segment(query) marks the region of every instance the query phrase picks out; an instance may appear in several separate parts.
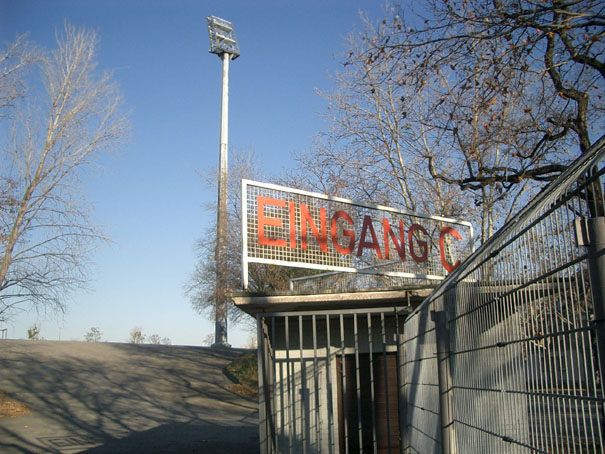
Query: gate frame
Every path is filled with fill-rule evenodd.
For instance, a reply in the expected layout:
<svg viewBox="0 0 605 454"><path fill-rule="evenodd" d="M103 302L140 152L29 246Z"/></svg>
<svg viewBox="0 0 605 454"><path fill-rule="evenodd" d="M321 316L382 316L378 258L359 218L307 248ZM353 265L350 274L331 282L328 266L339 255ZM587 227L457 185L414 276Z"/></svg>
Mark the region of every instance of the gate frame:
<svg viewBox="0 0 605 454"><path fill-rule="evenodd" d="M433 290L429 287L411 290L401 289L396 290L310 295L256 295L246 292L235 292L232 297L236 305L257 319L257 353L258 367L260 452L264 454L272 454L283 451L283 447L277 445L276 428L271 415L275 414L275 403L272 396L271 383L275 383L274 369L270 367L273 347L269 341L269 326L265 321L270 318L285 317L308 317L327 316L351 317L363 314L392 314L397 335L395 340L397 368L397 398L399 402L399 427L402 450L406 434L405 426L406 406L403 400L404 354L401 344L403 337L399 331L403 329L405 317ZM328 405L332 406L333 395L336 391L336 378L331 379L334 389L329 391L331 396ZM335 407L330 409L333 415L337 417L339 409ZM314 351L314 360L319 358ZM306 446L303 452L310 452ZM292 440L288 441L292 448ZM333 352L331 356L337 355Z"/></svg>

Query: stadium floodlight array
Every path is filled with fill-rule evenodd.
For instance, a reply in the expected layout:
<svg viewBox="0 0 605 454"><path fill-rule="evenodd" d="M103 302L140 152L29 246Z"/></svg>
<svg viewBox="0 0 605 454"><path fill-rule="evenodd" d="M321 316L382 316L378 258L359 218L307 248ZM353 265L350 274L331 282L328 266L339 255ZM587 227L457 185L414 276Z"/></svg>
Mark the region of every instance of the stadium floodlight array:
<svg viewBox="0 0 605 454"><path fill-rule="evenodd" d="M225 53L230 55L232 61L240 55L239 48L232 23L223 19L213 16L207 16L207 22L210 44L210 53L214 53L220 56Z"/></svg>

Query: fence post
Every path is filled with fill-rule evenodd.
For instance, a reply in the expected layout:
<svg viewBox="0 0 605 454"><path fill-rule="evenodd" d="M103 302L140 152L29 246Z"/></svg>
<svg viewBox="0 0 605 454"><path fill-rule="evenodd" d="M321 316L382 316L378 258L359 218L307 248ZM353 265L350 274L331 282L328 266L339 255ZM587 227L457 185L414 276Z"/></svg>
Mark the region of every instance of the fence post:
<svg viewBox="0 0 605 454"><path fill-rule="evenodd" d="M449 334L445 311L431 311L431 319L435 324L438 368L438 374L440 401L441 435L442 433L442 454L456 454L457 452L454 440L453 402L452 387L452 381L450 365Z"/></svg>
<svg viewBox="0 0 605 454"><path fill-rule="evenodd" d="M576 220L576 231L579 245L587 247L589 272L594 314L596 325L597 349L598 353L600 378L601 388L605 387L605 271L605 217L597 217L595 218Z"/></svg>
<svg viewBox="0 0 605 454"><path fill-rule="evenodd" d="M404 325L400 326L399 321L399 315L396 309L395 311L396 335L397 351L398 385L399 423L400 441L400 454L407 454L411 452L409 448L409 428L407 420L408 416L407 411L407 392L406 388L407 384L406 365L407 355L403 344L405 337L405 332L401 333L401 328L404 328Z"/></svg>
<svg viewBox="0 0 605 454"><path fill-rule="evenodd" d="M274 382L273 371L274 364L271 358L270 347L270 339L266 322L262 315L258 313L257 318L257 350L258 372L259 406L259 420L260 452L264 454L272 454L276 452L275 440L276 436L274 420L273 401L273 397L271 391L271 384Z"/></svg>

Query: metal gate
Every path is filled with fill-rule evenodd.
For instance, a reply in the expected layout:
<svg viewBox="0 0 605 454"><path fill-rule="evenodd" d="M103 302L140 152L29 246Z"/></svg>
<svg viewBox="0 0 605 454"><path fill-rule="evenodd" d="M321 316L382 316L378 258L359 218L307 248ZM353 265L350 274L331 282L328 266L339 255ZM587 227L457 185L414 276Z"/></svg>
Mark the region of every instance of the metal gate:
<svg viewBox="0 0 605 454"><path fill-rule="evenodd" d="M400 453L401 413L405 410L398 405L403 390L399 385L403 362L401 355L403 320L408 313L401 314L392 308L385 309L338 312L331 311L261 314L257 315L259 330L259 366L261 453L352 453L361 452Z"/></svg>

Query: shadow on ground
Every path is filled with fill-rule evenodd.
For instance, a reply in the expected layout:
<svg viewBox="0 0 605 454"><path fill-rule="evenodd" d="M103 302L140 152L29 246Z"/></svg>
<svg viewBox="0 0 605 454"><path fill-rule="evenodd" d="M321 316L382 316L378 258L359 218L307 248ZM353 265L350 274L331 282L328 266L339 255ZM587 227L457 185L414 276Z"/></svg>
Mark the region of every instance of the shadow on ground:
<svg viewBox="0 0 605 454"><path fill-rule="evenodd" d="M71 342L0 341L0 389L29 406L33 413L19 418L0 418L0 453L15 453L191 453L258 452L258 415L256 402L243 399L226 389L232 383L222 371L243 350L216 350L210 348Z"/></svg>

